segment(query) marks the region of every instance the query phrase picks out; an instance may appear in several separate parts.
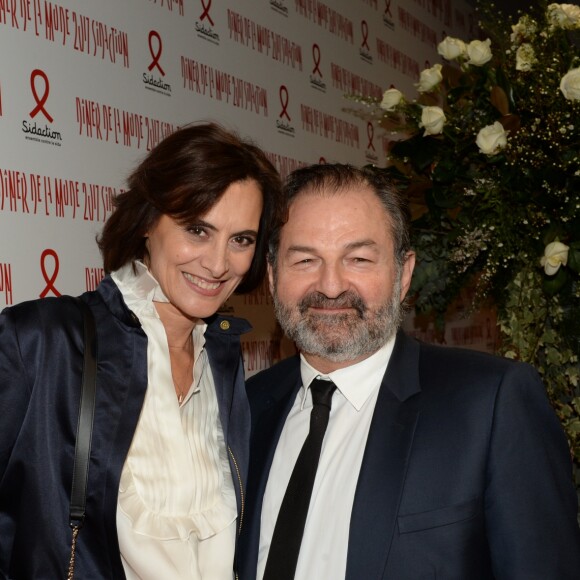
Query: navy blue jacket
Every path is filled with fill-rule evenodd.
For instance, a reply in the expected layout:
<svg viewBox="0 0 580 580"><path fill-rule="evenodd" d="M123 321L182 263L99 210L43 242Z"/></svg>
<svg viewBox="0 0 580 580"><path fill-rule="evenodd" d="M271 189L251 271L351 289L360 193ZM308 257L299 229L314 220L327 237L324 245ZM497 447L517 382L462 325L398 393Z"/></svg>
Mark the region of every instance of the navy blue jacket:
<svg viewBox="0 0 580 580"><path fill-rule="evenodd" d="M0 314L0 579L47 579L66 578L71 540L68 517L83 358L82 321L80 308L70 298L62 297L25 302L6 309ZM96 407L89 474L86 521L79 535L75 573L76 578L121 579L125 577L119 553L116 525L117 498L121 471L135 431L147 385L147 339L136 317L127 308L118 289L110 277L106 277L95 291L82 296L95 314L98 342L98 363ZM224 436L229 448L230 460L240 515L243 509L250 425L249 409L243 382L243 368L240 352L240 334L251 328L245 320L215 316L210 320L205 334L207 351L215 383Z"/></svg>
<svg viewBox="0 0 580 580"><path fill-rule="evenodd" d="M346 580L578 580L580 576L580 532L577 521L577 498L571 475L570 453L562 429L547 400L544 388L532 367L482 353L423 344L399 333L379 392L360 471L351 515L346 573ZM274 453L284 424L301 384L299 358L294 356L252 377L247 385L252 415L251 460L247 491L246 513L239 545L240 580L256 580L262 501ZM332 500L340 505L340 496Z"/></svg>

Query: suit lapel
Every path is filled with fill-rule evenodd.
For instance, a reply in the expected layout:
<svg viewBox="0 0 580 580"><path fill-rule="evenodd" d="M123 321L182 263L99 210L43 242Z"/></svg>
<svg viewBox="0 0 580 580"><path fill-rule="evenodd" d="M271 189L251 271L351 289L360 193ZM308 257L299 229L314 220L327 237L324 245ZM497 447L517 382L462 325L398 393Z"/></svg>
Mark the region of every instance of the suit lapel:
<svg viewBox="0 0 580 580"><path fill-rule="evenodd" d="M252 430L251 457L248 481L245 524L243 525L239 544L239 576L241 580L255 579L258 556L262 502L275 451L285 422L301 385L299 360L296 356L290 363L290 368L284 364L271 374L266 373L266 377L253 385L249 392L253 416L255 420Z"/></svg>
<svg viewBox="0 0 580 580"><path fill-rule="evenodd" d="M420 392L418 371L419 345L400 332L382 383L371 424L355 495L350 525L346 580L357 580L361 578L372 580L381 578L385 569L393 536L401 496L418 415L414 394Z"/></svg>

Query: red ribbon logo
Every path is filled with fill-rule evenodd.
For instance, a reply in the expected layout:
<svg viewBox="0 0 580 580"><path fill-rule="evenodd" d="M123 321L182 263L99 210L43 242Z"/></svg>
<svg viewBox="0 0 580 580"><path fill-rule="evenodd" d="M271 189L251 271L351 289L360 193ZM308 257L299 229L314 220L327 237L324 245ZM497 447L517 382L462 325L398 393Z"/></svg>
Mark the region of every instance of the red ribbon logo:
<svg viewBox="0 0 580 580"><path fill-rule="evenodd" d="M319 45L315 44L313 44L312 49L312 54L314 62L314 70L313 68L312 74L318 73L321 77L323 76L321 71L320 69L321 53Z"/></svg>
<svg viewBox="0 0 580 580"><path fill-rule="evenodd" d="M282 106L282 110L278 118L286 117L289 122L292 121L290 117L287 110L289 101L289 95L288 90L285 85L281 85L279 91L280 102Z"/></svg>
<svg viewBox="0 0 580 580"><path fill-rule="evenodd" d="M367 122L367 135L369 139L367 147L367 149L371 149L376 152L373 142L374 134L374 127L371 122Z"/></svg>
<svg viewBox="0 0 580 580"><path fill-rule="evenodd" d="M361 22L361 30L363 38L362 42L361 47L365 48L370 51L370 47L368 43L368 35L369 35L367 22L364 20L362 21Z"/></svg>
<svg viewBox="0 0 580 580"><path fill-rule="evenodd" d="M49 291L52 291L55 296L61 296L61 294L54 285L54 283L58 275L59 269L59 261L57 253L51 249L47 249L42 252L40 263L42 274L44 279L47 284L46 286L39 296L42 298L46 297ZM48 256L52 257L54 261L54 266L52 275L49 276L45 267L45 263Z"/></svg>
<svg viewBox="0 0 580 580"><path fill-rule="evenodd" d="M200 17L201 22L202 21L206 18L207 18L212 26L214 26L214 23L209 13L209 11L211 7L212 0L208 0L207 5L204 1L204 0L200 0L204 10Z"/></svg>
<svg viewBox="0 0 580 580"><path fill-rule="evenodd" d="M154 30L151 30L148 37L148 41L150 53L153 59L152 63L147 67L150 72L153 68L157 68L162 76L165 76L165 72L159 63L162 51L162 41L160 36L158 32ZM157 41L157 50L155 53L153 48L152 41L154 37Z"/></svg>
<svg viewBox="0 0 580 580"><path fill-rule="evenodd" d="M30 80L31 88L34 99L37 105L30 113L31 118L33 118L40 112L42 112L46 119L51 123L53 122L53 118L46 110L44 106L47 101L49 93L49 81L47 76L41 69L36 69L31 72ZM44 82L44 92L40 98L36 89L36 80L39 76Z"/></svg>

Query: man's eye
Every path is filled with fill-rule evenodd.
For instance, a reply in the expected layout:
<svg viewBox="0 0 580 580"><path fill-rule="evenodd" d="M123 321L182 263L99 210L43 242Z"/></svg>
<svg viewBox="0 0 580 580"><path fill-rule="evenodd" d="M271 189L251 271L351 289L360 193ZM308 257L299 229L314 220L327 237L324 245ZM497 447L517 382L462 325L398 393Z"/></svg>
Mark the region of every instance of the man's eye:
<svg viewBox="0 0 580 580"><path fill-rule="evenodd" d="M302 258L304 259L297 260L294 264L297 266L308 265L314 262L315 261L311 258Z"/></svg>

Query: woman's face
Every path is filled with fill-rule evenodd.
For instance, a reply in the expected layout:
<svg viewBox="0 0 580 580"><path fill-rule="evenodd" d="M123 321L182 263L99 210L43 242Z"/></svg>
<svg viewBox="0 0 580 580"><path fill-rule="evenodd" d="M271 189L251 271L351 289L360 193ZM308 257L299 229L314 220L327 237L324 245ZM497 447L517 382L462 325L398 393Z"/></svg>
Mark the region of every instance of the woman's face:
<svg viewBox="0 0 580 580"><path fill-rule="evenodd" d="M192 224L181 226L167 215L163 215L148 233L149 269L160 285L174 312L192 319L207 317L215 313L240 283L250 267L255 250L256 241L263 204L262 193L254 179L232 183L212 209Z"/></svg>

